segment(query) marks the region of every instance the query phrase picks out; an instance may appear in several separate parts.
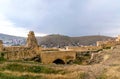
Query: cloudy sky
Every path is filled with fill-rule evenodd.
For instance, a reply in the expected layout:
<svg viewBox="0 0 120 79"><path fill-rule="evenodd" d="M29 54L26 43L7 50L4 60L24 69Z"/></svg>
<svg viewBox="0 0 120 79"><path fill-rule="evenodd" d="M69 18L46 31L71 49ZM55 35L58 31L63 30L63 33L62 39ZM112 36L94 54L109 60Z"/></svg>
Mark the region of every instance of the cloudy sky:
<svg viewBox="0 0 120 79"><path fill-rule="evenodd" d="M91 35L95 35L102 34L100 35L118 36L116 35L120 34L120 0L0 0L0 33L19 36L26 36L27 32L31 30L35 31L36 35L39 36L43 36L49 34L59 34L71 36L78 36Z"/></svg>

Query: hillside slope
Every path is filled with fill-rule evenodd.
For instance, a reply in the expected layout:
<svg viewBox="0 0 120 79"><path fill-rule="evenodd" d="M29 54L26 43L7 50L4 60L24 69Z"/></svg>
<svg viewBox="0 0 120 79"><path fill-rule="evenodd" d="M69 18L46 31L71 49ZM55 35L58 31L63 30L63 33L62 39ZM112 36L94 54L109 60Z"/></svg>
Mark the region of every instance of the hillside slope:
<svg viewBox="0 0 120 79"><path fill-rule="evenodd" d="M39 37L37 38L38 40L39 45L42 45L48 47L60 47L69 46L73 46L88 45L95 45L96 43L96 41L101 41L110 39L114 39L114 38L106 36L99 36L97 35L93 36L89 36L75 37L71 37L60 35L50 35L43 37Z"/></svg>
<svg viewBox="0 0 120 79"><path fill-rule="evenodd" d="M96 41L101 41L111 39L115 39L113 37L103 36L97 35L91 36L87 36L75 37L71 37L62 35L58 35L55 34L51 35L50 35L42 37L37 37L38 43L40 46L49 47L59 47L70 46L74 46L89 45L95 45L96 43ZM26 41L26 38L22 37L12 36L13 35L0 34L0 40L3 40L5 46L6 45L25 45Z"/></svg>
<svg viewBox="0 0 120 79"><path fill-rule="evenodd" d="M4 44L5 45L9 46L14 45L24 45L25 43L25 39L27 38L15 36L3 34L0 33L0 40L2 40Z"/></svg>

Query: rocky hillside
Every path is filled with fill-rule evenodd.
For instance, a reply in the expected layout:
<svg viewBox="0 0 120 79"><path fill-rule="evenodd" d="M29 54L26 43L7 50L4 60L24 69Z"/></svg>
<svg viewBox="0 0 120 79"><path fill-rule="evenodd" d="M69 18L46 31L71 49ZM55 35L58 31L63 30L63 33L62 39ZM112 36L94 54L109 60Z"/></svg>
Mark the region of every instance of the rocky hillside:
<svg viewBox="0 0 120 79"><path fill-rule="evenodd" d="M95 45L96 43L96 41L108 40L109 39L115 39L113 37L103 36L97 35L91 36L87 36L75 37L71 37L62 35L58 35L54 34L53 35L49 35L44 37L37 37L38 43L40 46L49 47L59 47L70 46L74 46L89 45ZM26 41L26 38L14 36L2 34L0 34L0 40L3 40L5 46L6 45L24 45Z"/></svg>
<svg viewBox="0 0 120 79"><path fill-rule="evenodd" d="M3 34L0 33L0 40L2 40L5 46L18 45L24 45L25 43L26 38L22 37L15 36Z"/></svg>
<svg viewBox="0 0 120 79"><path fill-rule="evenodd" d="M96 41L101 41L110 39L114 39L114 38L106 36L101 36L97 35L91 36L86 36L76 37L72 37L61 35L49 35L44 37L40 37L36 38L38 39L39 46L40 45L48 47L59 47L70 46L74 46L89 45L95 45L96 43Z"/></svg>

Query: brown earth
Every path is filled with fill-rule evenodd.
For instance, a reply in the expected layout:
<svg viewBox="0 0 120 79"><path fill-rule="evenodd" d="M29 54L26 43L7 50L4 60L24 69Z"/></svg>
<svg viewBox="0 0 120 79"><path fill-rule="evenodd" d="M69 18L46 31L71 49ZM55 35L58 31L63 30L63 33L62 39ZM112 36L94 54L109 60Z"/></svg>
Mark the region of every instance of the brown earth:
<svg viewBox="0 0 120 79"><path fill-rule="evenodd" d="M93 60L90 61L93 61L94 60L94 63L92 63L89 65L79 65L75 64L71 65L54 65L56 64L43 65L39 63L32 63L18 62L14 62L12 63L16 63L24 65L37 66L42 66L40 65L52 68L56 70L62 70L63 72L55 74L52 74L38 73L22 72L22 73L18 71L8 71L10 70L4 71L0 71L2 73L14 75L19 76L24 75L28 74L26 75L37 76L42 76L46 79L120 79L120 46L116 46L114 47L112 48L114 49L105 49L98 54L99 55L95 55L95 60L93 56ZM13 64L10 62L5 62L7 63L0 64L0 68L1 67L7 64ZM98 61L99 59L99 63L95 61Z"/></svg>

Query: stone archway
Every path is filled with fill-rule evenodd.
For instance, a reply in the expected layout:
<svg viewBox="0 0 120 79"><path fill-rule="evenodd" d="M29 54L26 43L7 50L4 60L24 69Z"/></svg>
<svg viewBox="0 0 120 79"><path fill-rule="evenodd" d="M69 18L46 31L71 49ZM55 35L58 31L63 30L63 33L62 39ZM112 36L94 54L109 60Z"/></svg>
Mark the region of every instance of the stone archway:
<svg viewBox="0 0 120 79"><path fill-rule="evenodd" d="M61 59L57 59L53 61L53 63L58 64L65 64L65 62Z"/></svg>
<svg viewBox="0 0 120 79"><path fill-rule="evenodd" d="M73 64L73 60L69 60L68 59L67 64Z"/></svg>

